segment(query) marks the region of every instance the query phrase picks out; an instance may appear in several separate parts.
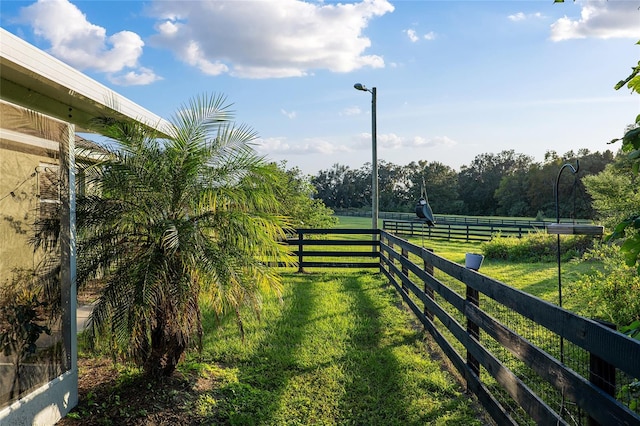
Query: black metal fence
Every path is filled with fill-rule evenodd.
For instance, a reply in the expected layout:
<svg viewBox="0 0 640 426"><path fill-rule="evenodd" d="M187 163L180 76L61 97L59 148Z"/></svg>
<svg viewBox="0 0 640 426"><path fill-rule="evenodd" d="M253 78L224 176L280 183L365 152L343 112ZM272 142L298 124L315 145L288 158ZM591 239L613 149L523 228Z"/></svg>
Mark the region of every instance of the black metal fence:
<svg viewBox="0 0 640 426"><path fill-rule="evenodd" d="M301 272L306 267L337 267L378 268L385 275L466 381L468 387L498 424L640 425L640 343L600 323L577 315L443 258L432 252L385 231L374 230L334 229L330 230L298 230L298 239L290 239L289 243L297 246ZM332 233L340 236L335 241L329 237ZM321 250L305 250L312 245ZM334 251L331 246L343 248ZM344 251L345 246L355 248Z"/></svg>

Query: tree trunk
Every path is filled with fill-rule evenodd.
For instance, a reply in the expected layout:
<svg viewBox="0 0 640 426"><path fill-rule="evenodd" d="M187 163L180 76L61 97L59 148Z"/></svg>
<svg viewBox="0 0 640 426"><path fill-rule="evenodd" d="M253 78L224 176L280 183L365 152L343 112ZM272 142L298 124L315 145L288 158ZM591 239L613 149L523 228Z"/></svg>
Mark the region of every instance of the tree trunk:
<svg viewBox="0 0 640 426"><path fill-rule="evenodd" d="M188 345L188 337L183 334L180 329L173 328L168 324L162 313L163 317L157 319L156 325L151 332L151 349L149 355L145 361L143 367L146 375L150 377L166 377L171 375L180 361Z"/></svg>
<svg viewBox="0 0 640 426"><path fill-rule="evenodd" d="M12 401L21 394L20 374L20 370L21 364L19 358L19 354L14 363L14 376L11 387L9 396L9 400Z"/></svg>

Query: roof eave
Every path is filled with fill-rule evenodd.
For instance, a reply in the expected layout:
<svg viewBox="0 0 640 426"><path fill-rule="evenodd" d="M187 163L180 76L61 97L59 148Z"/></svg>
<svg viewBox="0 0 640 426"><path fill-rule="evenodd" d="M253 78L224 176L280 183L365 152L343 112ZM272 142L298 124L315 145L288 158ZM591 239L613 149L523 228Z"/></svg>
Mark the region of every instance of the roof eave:
<svg viewBox="0 0 640 426"><path fill-rule="evenodd" d="M134 119L166 136L170 127L167 121L66 64L5 30L0 27L0 98L21 106L40 112L73 124L77 127L77 131L94 133L92 122L96 117L109 117L119 119Z"/></svg>

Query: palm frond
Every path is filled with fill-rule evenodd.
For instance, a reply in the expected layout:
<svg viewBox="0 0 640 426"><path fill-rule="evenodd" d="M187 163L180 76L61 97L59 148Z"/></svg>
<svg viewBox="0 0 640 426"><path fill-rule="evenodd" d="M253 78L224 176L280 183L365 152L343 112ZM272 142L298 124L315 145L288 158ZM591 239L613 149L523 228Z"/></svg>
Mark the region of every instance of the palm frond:
<svg viewBox="0 0 640 426"><path fill-rule="evenodd" d="M219 314L237 311L246 304L259 314L262 292L281 290L280 279L270 263L292 261L288 249L280 243L285 237L288 220L279 214L281 208L273 171L251 146L258 134L248 126L231 123L233 115L224 95L202 95L181 107L172 120L171 138L163 141L143 126L106 120L101 123L115 141L96 163L83 169L91 180L94 193L78 199L78 231L79 237L78 279L81 283L104 274L105 286L92 317L94 336L104 333L111 335L115 346L146 369L157 371L154 363L177 362L177 353L187 347L190 339L202 333L198 301L202 298L209 300Z"/></svg>

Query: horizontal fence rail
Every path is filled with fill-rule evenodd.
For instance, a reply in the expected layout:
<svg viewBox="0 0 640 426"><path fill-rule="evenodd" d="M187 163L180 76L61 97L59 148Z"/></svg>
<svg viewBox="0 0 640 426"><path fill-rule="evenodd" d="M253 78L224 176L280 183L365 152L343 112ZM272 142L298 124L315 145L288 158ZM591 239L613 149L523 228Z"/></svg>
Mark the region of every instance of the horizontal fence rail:
<svg viewBox="0 0 640 426"><path fill-rule="evenodd" d="M476 216L442 215L435 214L434 217L437 223L481 225L519 225L540 228L544 228L548 225L555 222L555 220L534 220L523 218L503 218ZM379 212L379 219L399 220L412 221L417 219L416 213L400 212ZM346 210L334 209L335 214L339 216L366 217L371 217L371 211L361 210ZM577 219L578 220L562 218L561 222L580 222L591 223L587 220Z"/></svg>
<svg viewBox="0 0 640 426"><path fill-rule="evenodd" d="M383 273L400 293L407 304L465 379L470 389L498 424L517 424L636 425L640 423L638 395L633 396L629 389L640 376L640 343L602 324L577 315L457 264L384 231L380 235L380 259Z"/></svg>
<svg viewBox="0 0 640 426"><path fill-rule="evenodd" d="M410 236L418 236L430 238L438 238L450 240L481 241L488 241L497 235L506 237L513 236L520 238L524 235L541 230L545 230L544 226L538 227L525 223L521 224L489 223L456 223L437 222L436 226L432 227L427 226L423 221L415 220L396 220L384 219L382 229L397 235Z"/></svg>
<svg viewBox="0 0 640 426"><path fill-rule="evenodd" d="M300 229L296 230L297 238L289 238L286 243L297 248L291 252L298 257L298 271L303 273L306 267L354 268L380 268L379 255L379 240L380 230L364 229ZM350 248L345 251L345 247ZM355 247L360 248L355 251Z"/></svg>

